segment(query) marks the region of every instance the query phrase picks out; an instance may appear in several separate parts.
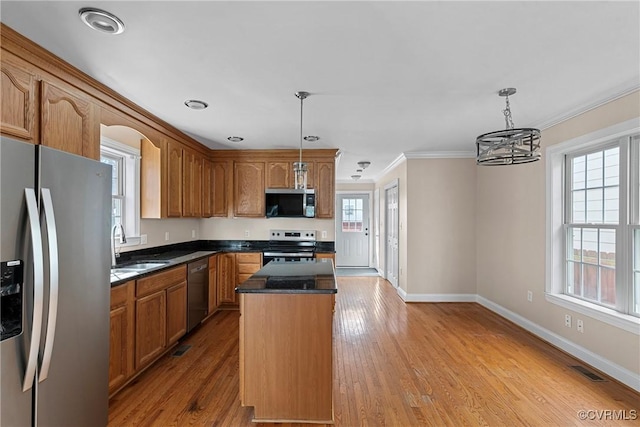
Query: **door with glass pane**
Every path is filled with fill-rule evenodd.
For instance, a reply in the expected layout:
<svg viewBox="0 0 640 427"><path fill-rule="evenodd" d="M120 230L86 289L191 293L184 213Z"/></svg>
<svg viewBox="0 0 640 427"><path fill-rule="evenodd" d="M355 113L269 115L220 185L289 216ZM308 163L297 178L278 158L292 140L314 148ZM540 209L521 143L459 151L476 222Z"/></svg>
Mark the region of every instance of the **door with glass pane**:
<svg viewBox="0 0 640 427"><path fill-rule="evenodd" d="M336 197L337 204L336 215L337 219L336 246L336 265L342 267L369 267L369 194L340 194Z"/></svg>

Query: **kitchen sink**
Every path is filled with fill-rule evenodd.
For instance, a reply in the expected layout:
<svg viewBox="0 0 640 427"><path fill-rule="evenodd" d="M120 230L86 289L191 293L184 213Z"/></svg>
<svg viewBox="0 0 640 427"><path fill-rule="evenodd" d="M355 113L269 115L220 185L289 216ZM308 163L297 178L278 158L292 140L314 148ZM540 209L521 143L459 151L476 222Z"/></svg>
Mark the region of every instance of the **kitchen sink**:
<svg viewBox="0 0 640 427"><path fill-rule="evenodd" d="M111 272L111 282L115 281L116 280L121 280L129 278L140 274L142 272L138 271L128 271L125 269L112 269Z"/></svg>
<svg viewBox="0 0 640 427"><path fill-rule="evenodd" d="M125 265L121 268L116 269L122 272L122 270L135 271L139 272L163 266L169 262L163 262L156 261L152 262L142 262Z"/></svg>

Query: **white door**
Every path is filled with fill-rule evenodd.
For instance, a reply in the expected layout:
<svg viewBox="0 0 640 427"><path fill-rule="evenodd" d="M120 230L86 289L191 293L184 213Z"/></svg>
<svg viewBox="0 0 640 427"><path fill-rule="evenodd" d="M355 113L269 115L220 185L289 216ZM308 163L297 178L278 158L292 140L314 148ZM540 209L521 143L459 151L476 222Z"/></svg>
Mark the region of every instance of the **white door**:
<svg viewBox="0 0 640 427"><path fill-rule="evenodd" d="M336 198L337 202L336 216L337 220L336 233L336 266L347 267L369 267L369 194L338 194Z"/></svg>
<svg viewBox="0 0 640 427"><path fill-rule="evenodd" d="M398 287L398 267L399 262L398 249L398 236L399 232L398 221L398 188L396 184L395 186L385 189L386 217L386 240L387 244L386 249L386 266L385 268L386 278L394 287Z"/></svg>

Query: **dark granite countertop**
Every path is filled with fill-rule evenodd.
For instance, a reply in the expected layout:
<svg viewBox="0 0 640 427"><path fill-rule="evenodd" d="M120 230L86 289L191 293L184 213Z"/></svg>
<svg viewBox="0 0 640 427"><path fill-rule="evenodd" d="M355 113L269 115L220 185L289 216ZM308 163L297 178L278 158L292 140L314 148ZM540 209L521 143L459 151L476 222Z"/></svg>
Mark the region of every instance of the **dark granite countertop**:
<svg viewBox="0 0 640 427"><path fill-rule="evenodd" d="M265 266L236 288L236 293L313 293L324 294L337 293L337 285L332 262L325 259L312 262L297 263L285 262L271 262Z"/></svg>

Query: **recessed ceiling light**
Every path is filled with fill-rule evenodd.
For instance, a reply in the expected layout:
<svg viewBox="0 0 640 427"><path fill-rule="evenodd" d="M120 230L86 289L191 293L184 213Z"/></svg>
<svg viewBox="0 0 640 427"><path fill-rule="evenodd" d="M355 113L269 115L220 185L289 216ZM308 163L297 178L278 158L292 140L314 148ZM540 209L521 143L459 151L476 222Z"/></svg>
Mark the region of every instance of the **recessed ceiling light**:
<svg viewBox="0 0 640 427"><path fill-rule="evenodd" d="M351 175L351 177L353 180L357 180L361 178L361 175Z"/></svg>
<svg viewBox="0 0 640 427"><path fill-rule="evenodd" d="M209 106L206 102L199 100L188 100L183 103L189 108L190 108L194 110L201 110L205 109Z"/></svg>
<svg viewBox="0 0 640 427"><path fill-rule="evenodd" d="M320 138L319 136L315 136L309 135L310 136L305 136L303 139L309 142L315 142L319 140Z"/></svg>
<svg viewBox="0 0 640 427"><path fill-rule="evenodd" d="M106 11L94 8L80 8L79 13L80 19L88 26L97 31L113 35L122 33L125 28L124 22L116 16Z"/></svg>
<svg viewBox="0 0 640 427"><path fill-rule="evenodd" d="M231 136L227 138L229 141L237 143L238 142L240 142L244 140L244 138L237 136Z"/></svg>
<svg viewBox="0 0 640 427"><path fill-rule="evenodd" d="M357 169L356 172L358 173L362 173L363 171L363 169Z"/></svg>
<svg viewBox="0 0 640 427"><path fill-rule="evenodd" d="M370 166L371 162L369 161L360 161L357 163L360 168L365 169L369 166Z"/></svg>

